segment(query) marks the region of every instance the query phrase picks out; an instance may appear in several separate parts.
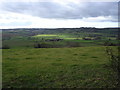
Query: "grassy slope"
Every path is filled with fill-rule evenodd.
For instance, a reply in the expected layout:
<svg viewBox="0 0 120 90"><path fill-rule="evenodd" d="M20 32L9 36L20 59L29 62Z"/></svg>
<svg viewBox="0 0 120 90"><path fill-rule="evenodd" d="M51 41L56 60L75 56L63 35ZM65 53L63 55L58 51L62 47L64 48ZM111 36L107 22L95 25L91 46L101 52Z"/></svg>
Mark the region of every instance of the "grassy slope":
<svg viewBox="0 0 120 90"><path fill-rule="evenodd" d="M109 75L110 69L104 66L108 63L108 60L104 51L105 47L81 47L79 48L52 48L28 49L15 49L3 50L3 87L29 87L27 88L34 87L32 88L39 87L65 87L114 87L114 81Z"/></svg>

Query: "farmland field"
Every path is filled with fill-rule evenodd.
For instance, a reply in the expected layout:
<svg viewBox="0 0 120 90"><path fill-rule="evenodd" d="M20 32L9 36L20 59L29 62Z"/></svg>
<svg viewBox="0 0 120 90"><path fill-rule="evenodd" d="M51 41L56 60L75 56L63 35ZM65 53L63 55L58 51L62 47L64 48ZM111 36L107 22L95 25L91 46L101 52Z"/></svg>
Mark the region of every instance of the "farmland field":
<svg viewBox="0 0 120 90"><path fill-rule="evenodd" d="M78 47L95 46L104 46L106 41L109 40L111 43L111 45L116 46L118 43L117 37L118 35L118 29L116 28L107 28L103 29L91 28L77 28L67 29L69 28L64 29L60 28L61 29L9 29L3 30L3 47L7 45L8 46L11 48L34 48L34 45L37 44L41 44L41 48L54 48L71 47Z"/></svg>
<svg viewBox="0 0 120 90"><path fill-rule="evenodd" d="M65 87L69 88L70 87L76 87L80 88L87 87L97 87L95 88L102 87L114 87L114 79L113 81L110 75L111 69L108 69L110 68L105 66L108 64L108 60L106 55L104 51L105 47L81 47L79 48L53 48L45 49L47 48L39 49L17 49L3 50L3 87L9 88L13 87L14 88L30 88L28 87L34 88L38 87L39 88L47 88L54 87L58 88Z"/></svg>
<svg viewBox="0 0 120 90"><path fill-rule="evenodd" d="M111 28L107 29L83 28L76 28L70 29L65 29L13 29L9 29L3 30L3 38L2 56L3 58L2 63L2 67L3 75L2 80L3 88L91 88L106 88L110 87L112 88L116 87L116 83L115 76L112 70L109 66L109 60L107 55L105 51L106 47L109 47L113 49L114 54L118 55L118 49L117 51L118 44L117 29ZM109 30L109 32L106 31Z"/></svg>

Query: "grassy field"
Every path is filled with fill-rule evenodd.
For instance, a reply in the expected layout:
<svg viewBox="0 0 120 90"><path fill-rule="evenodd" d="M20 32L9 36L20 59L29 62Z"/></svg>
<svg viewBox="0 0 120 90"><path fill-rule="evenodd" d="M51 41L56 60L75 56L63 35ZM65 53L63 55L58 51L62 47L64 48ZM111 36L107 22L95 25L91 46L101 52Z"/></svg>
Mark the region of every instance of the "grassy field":
<svg viewBox="0 0 120 90"><path fill-rule="evenodd" d="M73 88L75 87L80 88L84 88L88 87L88 88L92 87L97 88L115 87L115 83L114 78L113 78L111 69L107 66L109 62L106 54L105 53L105 47L78 47L76 48L41 48L37 49L33 48L19 49L3 49L3 76L3 88L52 88L50 87L57 88ZM112 47L116 52L116 47Z"/></svg>
<svg viewBox="0 0 120 90"><path fill-rule="evenodd" d="M79 37L80 38L78 38L74 35L66 34L39 34L32 37L37 38L41 38L50 39L54 38L53 39L55 38L66 39L72 39L70 40L76 39L83 39Z"/></svg>
<svg viewBox="0 0 120 90"><path fill-rule="evenodd" d="M25 29L7 29L3 30L2 35L2 47L2 58L3 56L2 63L3 76L2 78L3 88L58 88L99 88L116 87L116 83L115 76L112 70L109 65L109 61L108 57L105 52L105 46L107 46L113 48L114 52L117 54L118 39L117 34L118 36L118 29L116 28L104 28L98 29L100 28L68 28L48 29L27 28Z"/></svg>

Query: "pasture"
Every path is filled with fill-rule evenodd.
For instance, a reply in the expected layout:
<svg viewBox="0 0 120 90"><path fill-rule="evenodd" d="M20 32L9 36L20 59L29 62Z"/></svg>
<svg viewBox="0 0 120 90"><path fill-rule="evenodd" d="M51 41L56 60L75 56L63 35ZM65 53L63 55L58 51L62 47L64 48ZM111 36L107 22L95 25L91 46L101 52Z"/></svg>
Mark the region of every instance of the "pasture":
<svg viewBox="0 0 120 90"><path fill-rule="evenodd" d="M49 48L29 49L4 49L3 52L3 88L75 88L73 87L80 88L96 88L115 87L115 81L112 74L112 70L108 67L109 63L107 56L105 53L105 47L80 47L78 48ZM112 47L116 52L117 48L116 47Z"/></svg>
<svg viewBox="0 0 120 90"><path fill-rule="evenodd" d="M3 88L107 88L111 87L112 88L116 87L117 82L116 82L114 73L113 72L109 64L110 64L108 57L106 54L105 50L106 46L111 47L114 51L115 54L118 54L117 48L119 44L119 39L117 36L118 32L118 28L105 28L101 29L95 28L70 28L48 29L39 29L35 28L31 29L27 28L29 29L4 29L2 33L2 48L2 62L2 75L3 75L2 79Z"/></svg>

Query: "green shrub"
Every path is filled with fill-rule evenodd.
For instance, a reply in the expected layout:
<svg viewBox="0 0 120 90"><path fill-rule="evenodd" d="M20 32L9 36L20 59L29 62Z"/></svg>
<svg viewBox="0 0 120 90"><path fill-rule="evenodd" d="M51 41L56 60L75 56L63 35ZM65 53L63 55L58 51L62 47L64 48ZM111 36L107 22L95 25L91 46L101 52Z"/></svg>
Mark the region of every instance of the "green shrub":
<svg viewBox="0 0 120 90"><path fill-rule="evenodd" d="M109 47L106 47L106 52L109 58L110 66L112 69L114 74L113 75L115 76L114 80L115 78L117 82L116 86L117 84L117 87L120 87L120 59L119 52L118 55L114 54L113 50ZM118 52L120 50L120 47L118 47Z"/></svg>
<svg viewBox="0 0 120 90"><path fill-rule="evenodd" d="M34 48L41 48L41 44L37 43L35 45L34 43Z"/></svg>
<svg viewBox="0 0 120 90"><path fill-rule="evenodd" d="M3 49L9 49L11 48L7 45L3 45L2 48Z"/></svg>

